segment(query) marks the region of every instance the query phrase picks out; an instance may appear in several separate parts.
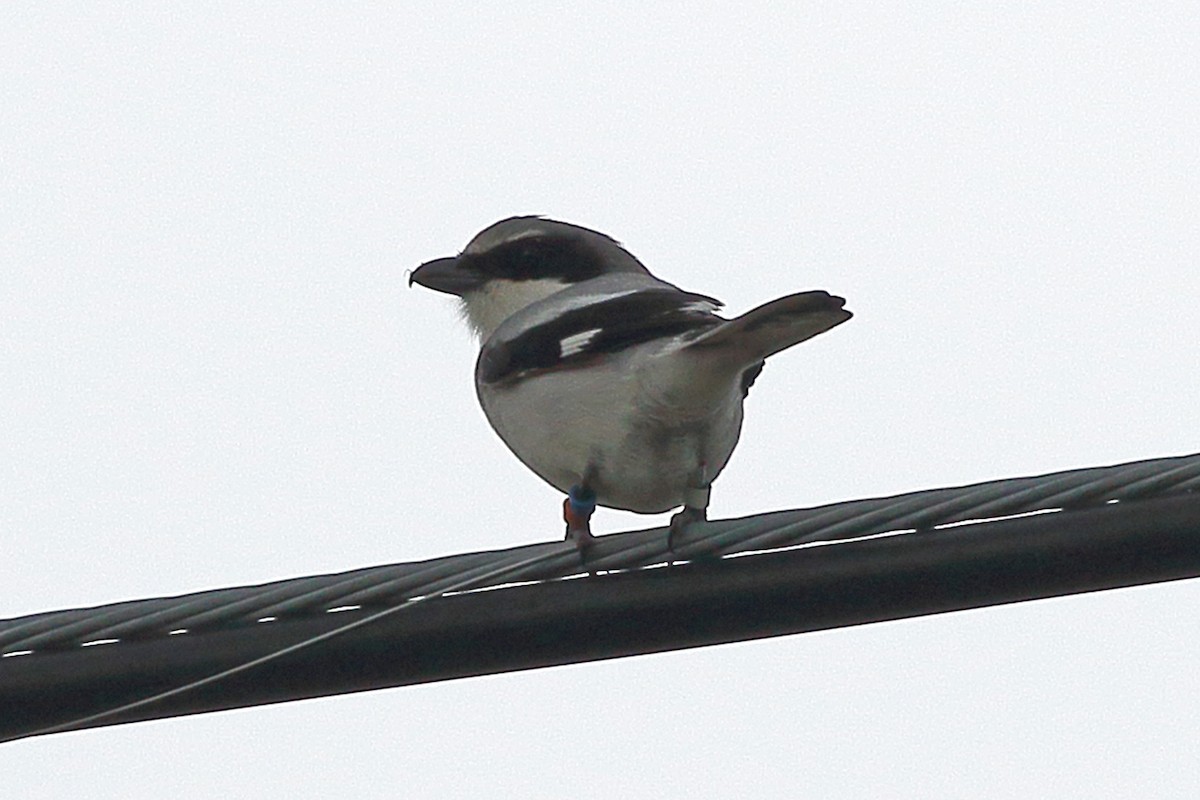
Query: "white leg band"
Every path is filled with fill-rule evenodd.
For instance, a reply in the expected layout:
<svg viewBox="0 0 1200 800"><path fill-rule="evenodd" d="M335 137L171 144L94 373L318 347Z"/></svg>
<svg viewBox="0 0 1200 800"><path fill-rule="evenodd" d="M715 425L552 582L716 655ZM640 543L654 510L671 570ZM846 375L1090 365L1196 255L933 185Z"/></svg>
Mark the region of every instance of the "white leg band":
<svg viewBox="0 0 1200 800"><path fill-rule="evenodd" d="M704 509L708 507L710 495L710 486L699 487L687 486L684 492L684 503L687 508Z"/></svg>

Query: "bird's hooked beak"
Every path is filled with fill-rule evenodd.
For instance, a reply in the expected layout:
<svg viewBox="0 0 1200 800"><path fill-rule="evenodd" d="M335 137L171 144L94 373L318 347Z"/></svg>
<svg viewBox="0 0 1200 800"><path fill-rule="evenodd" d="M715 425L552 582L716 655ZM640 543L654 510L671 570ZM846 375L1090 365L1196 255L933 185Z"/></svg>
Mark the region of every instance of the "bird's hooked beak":
<svg viewBox="0 0 1200 800"><path fill-rule="evenodd" d="M479 288L486 281L486 277L470 267L468 263L464 263L464 258L460 256L436 259L423 264L409 275L409 286L415 283L437 291L461 297L466 293Z"/></svg>

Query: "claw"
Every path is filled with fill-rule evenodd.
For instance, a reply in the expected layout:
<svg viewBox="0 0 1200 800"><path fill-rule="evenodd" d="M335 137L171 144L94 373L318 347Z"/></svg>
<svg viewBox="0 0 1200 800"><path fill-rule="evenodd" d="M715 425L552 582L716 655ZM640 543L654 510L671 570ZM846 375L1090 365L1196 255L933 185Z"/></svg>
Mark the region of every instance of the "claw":
<svg viewBox="0 0 1200 800"><path fill-rule="evenodd" d="M687 527L697 522L707 522L707 509L697 507L685 506L685 508L673 515L670 521L668 533L668 549L673 553L675 544Z"/></svg>
<svg viewBox="0 0 1200 800"><path fill-rule="evenodd" d="M675 543L687 527L697 522L707 522L707 508L710 498L711 486L706 479L706 466L702 464L693 479L694 483L685 488L684 498L685 504L683 509L671 518L668 535L668 550L673 553Z"/></svg>

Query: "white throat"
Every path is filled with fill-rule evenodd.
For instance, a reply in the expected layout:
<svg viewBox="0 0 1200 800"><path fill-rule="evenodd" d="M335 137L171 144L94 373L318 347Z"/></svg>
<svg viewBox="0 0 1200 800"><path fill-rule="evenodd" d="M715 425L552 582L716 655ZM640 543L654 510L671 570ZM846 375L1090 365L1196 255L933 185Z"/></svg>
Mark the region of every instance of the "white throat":
<svg viewBox="0 0 1200 800"><path fill-rule="evenodd" d="M479 338L481 343L486 341L505 319L529 305L544 299L564 289L568 284L555 279L544 279L517 281L496 279L489 281L480 289L470 292L462 298L461 310L464 317Z"/></svg>

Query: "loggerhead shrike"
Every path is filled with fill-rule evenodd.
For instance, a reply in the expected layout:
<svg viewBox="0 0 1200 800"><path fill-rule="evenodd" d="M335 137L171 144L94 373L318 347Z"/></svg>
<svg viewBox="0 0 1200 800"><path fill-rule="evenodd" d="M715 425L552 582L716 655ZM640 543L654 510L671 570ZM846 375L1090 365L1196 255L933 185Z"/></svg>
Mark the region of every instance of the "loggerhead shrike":
<svg viewBox="0 0 1200 800"><path fill-rule="evenodd" d="M781 297L731 320L718 316L720 301L680 289L653 276L640 261L612 238L587 228L534 216L504 219L478 233L458 256L429 261L412 272L409 282L459 297L462 313L482 344L475 371L476 392L489 422L513 453L535 473L568 496L563 505L568 537L582 549L591 539L589 519L596 505L652 514L684 506L671 520L671 538L690 522L705 519L710 485L725 466L739 438L745 397L768 357L850 320L842 298L816 290Z"/></svg>

